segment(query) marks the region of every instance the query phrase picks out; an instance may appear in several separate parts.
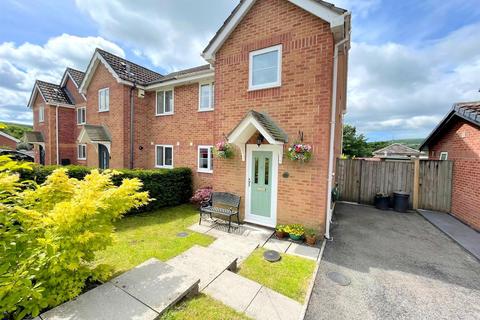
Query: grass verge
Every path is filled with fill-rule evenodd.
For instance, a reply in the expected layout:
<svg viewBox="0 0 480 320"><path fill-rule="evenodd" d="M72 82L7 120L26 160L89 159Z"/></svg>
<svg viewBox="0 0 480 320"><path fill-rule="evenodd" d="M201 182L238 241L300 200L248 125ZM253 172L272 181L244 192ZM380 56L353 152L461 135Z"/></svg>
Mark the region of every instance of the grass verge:
<svg viewBox="0 0 480 320"><path fill-rule="evenodd" d="M103 251L97 253L96 258L96 264L107 264L114 268L114 273L112 277L126 271L151 258L156 258L162 261L165 261L187 250L194 245L198 245L207 246L214 241L213 237L201 234L186 229L198 220L198 212L192 205L182 205L175 207L162 209L155 211L136 215L128 216L116 222L115 243ZM183 231L187 231L190 234L184 238L179 238L175 235Z"/></svg>
<svg viewBox="0 0 480 320"><path fill-rule="evenodd" d="M164 320L186 320L197 319L220 320L248 320L250 318L241 313L240 313L218 301L211 298L203 294L200 294L195 297L190 299L184 300L168 311L159 319Z"/></svg>
<svg viewBox="0 0 480 320"><path fill-rule="evenodd" d="M263 257L264 249L257 249L243 262L240 268L239 274L263 285L286 296L303 303L305 298L309 283L315 269L315 261L291 255L281 254L282 258L279 262L273 263L267 262Z"/></svg>

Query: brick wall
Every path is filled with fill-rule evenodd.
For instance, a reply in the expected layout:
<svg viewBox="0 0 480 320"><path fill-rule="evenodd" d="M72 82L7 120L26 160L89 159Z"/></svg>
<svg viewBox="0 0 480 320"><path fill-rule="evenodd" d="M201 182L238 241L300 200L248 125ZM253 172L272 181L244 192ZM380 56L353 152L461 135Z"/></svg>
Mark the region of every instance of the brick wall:
<svg viewBox="0 0 480 320"><path fill-rule="evenodd" d="M1 135L0 136L0 148L6 148L14 150L16 149L17 142Z"/></svg>
<svg viewBox="0 0 480 320"><path fill-rule="evenodd" d="M430 158L438 160L441 152L448 152L448 160L453 160L453 171L452 210L452 214L474 228L480 230L480 160L480 128L470 123L463 120L458 120L449 128L447 133L445 134L429 148Z"/></svg>
<svg viewBox="0 0 480 320"><path fill-rule="evenodd" d="M40 94L38 94L33 104L32 110L33 114L33 130L36 131L42 132L45 140L45 164L48 165L52 164L56 164L56 154L52 154L52 150L56 150L54 146L55 141L51 139L51 130L50 125L52 121L50 114L50 109L54 109L46 104ZM39 123L39 110L40 106L45 106L44 122ZM39 146L35 145L34 150L34 154L35 162L38 163L40 162Z"/></svg>
<svg viewBox="0 0 480 320"><path fill-rule="evenodd" d="M278 204L277 217L278 223L293 223L298 222L324 230L326 206L330 110L331 102L333 55L333 39L328 24L287 1L279 0L258 1L216 54L215 75L217 108L215 112L215 141L221 141L224 134L228 134L250 109L267 112L277 124L287 132L290 144L295 141L299 130L304 132L304 142L313 145L314 158L307 164L294 163L284 157L283 164L279 166ZM249 52L278 44L283 44L282 77L282 86L278 88L248 92L248 64ZM218 190L226 190L237 193L245 200L245 164L240 157L238 149L236 159L215 161L214 187ZM283 172L289 172L289 178L282 178Z"/></svg>

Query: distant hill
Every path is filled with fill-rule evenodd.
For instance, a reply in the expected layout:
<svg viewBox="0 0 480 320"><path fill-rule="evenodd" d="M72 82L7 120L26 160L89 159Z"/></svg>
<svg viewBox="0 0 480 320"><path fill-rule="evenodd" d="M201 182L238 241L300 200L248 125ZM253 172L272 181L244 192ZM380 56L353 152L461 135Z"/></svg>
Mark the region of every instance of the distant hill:
<svg viewBox="0 0 480 320"><path fill-rule="evenodd" d="M22 138L24 134L24 132L33 130L33 126L29 125L20 124L4 122L0 122L6 126L6 128L2 129L2 131L18 139Z"/></svg>
<svg viewBox="0 0 480 320"><path fill-rule="evenodd" d="M399 143L415 149L418 149L424 140L423 138L416 138L414 139L400 139L394 140L390 143Z"/></svg>

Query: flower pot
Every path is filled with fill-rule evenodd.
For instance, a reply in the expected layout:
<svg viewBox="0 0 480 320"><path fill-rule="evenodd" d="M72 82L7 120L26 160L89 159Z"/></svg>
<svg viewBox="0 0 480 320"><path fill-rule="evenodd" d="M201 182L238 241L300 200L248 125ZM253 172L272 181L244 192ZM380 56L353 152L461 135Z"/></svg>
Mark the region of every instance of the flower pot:
<svg viewBox="0 0 480 320"><path fill-rule="evenodd" d="M306 238L306 243L311 246L314 246L316 243L316 239L317 241L316 235L311 236L307 235Z"/></svg>
<svg viewBox="0 0 480 320"><path fill-rule="evenodd" d="M275 231L275 234L277 238L282 239L288 236L288 234L286 232L282 231Z"/></svg>
<svg viewBox="0 0 480 320"><path fill-rule="evenodd" d="M290 239L295 240L293 241L298 241L302 239L302 235L299 235L289 234Z"/></svg>

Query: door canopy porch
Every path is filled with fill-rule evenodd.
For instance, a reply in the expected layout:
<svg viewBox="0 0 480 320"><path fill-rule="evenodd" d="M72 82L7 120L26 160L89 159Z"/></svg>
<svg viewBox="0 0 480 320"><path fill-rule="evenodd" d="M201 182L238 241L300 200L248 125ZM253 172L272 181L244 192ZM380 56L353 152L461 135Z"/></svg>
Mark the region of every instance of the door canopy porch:
<svg viewBox="0 0 480 320"><path fill-rule="evenodd" d="M100 144L105 145L109 153L111 152L111 137L109 133L107 128L104 126L88 125L84 125L81 131L77 140L81 144L95 144L98 153L98 145Z"/></svg>
<svg viewBox="0 0 480 320"><path fill-rule="evenodd" d="M45 140L42 132L34 131L30 131L32 132L25 132L23 137L22 140L27 143L35 145L40 145L43 147L45 147Z"/></svg>
<svg viewBox="0 0 480 320"><path fill-rule="evenodd" d="M279 163L282 164L283 152L283 146L288 140L288 136L266 113L262 113L252 110L250 110L243 119L230 133L227 138L229 143L232 143L240 148L242 157L242 161L245 161L246 145L252 136L258 131L270 145L278 147L279 157Z"/></svg>

